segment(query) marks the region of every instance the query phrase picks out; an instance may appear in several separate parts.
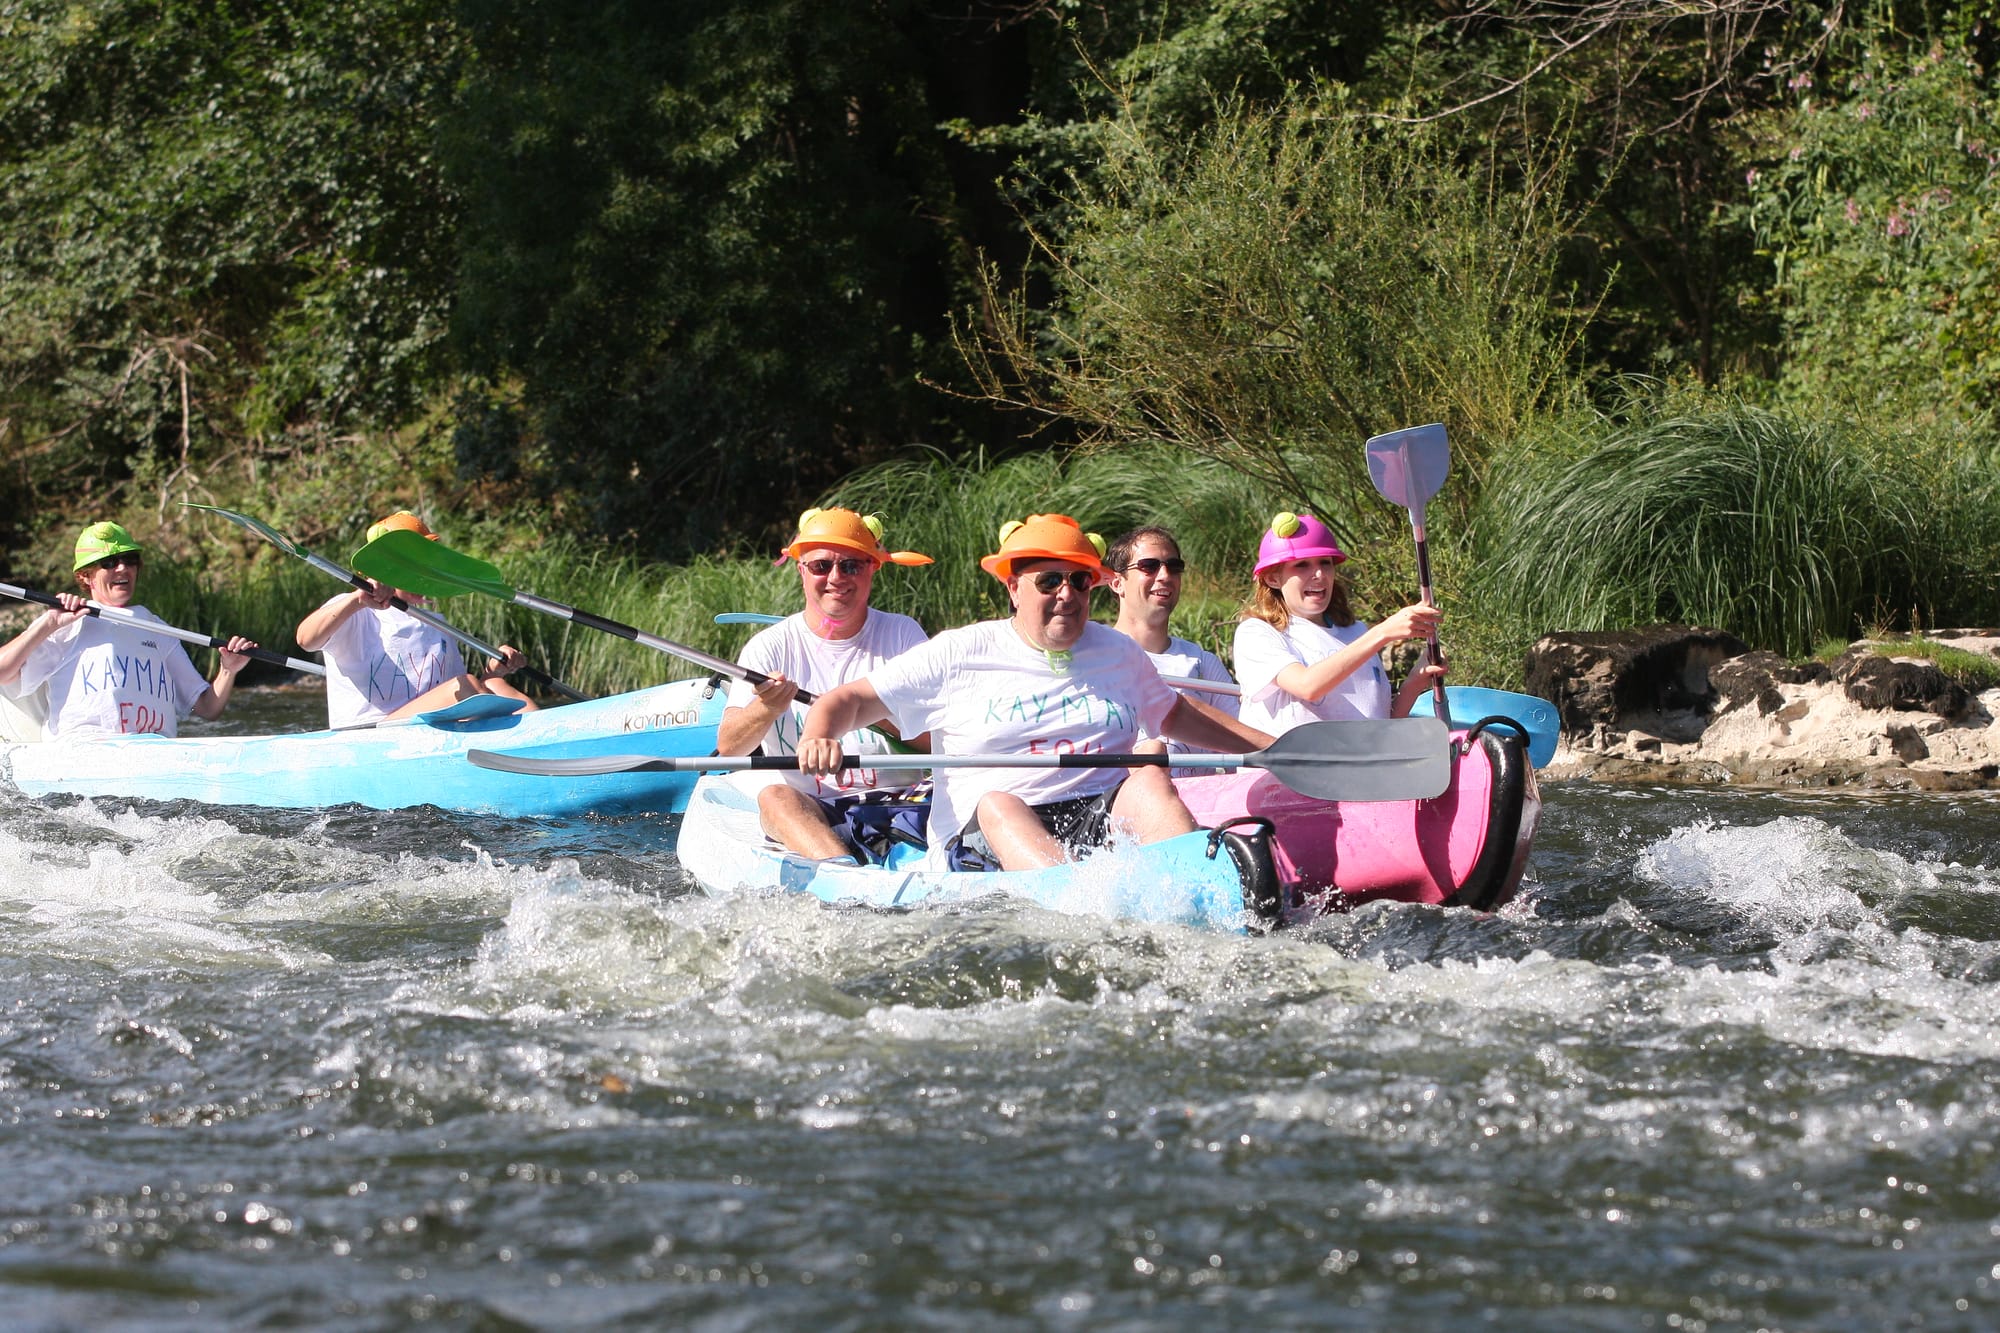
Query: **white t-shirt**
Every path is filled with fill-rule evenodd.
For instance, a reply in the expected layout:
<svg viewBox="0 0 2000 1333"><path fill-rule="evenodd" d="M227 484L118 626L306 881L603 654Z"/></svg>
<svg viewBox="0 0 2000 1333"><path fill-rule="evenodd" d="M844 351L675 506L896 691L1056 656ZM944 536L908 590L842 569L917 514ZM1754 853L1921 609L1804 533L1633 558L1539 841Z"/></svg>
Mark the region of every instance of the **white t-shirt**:
<svg viewBox="0 0 2000 1333"><path fill-rule="evenodd" d="M1186 678L1232 684L1234 680L1218 656L1190 641L1171 635L1168 648L1160 653L1146 653L1162 677ZM1240 699L1234 694L1214 694L1192 689L1179 691L1230 716L1238 716ZM1169 752L1182 753L1196 748L1168 738Z"/></svg>
<svg viewBox="0 0 2000 1333"><path fill-rule="evenodd" d="M392 608L377 609L363 605L342 621L321 649L327 669L328 726L335 728L376 722L435 687L466 672L458 646L448 636L403 611ZM329 600L329 606L352 594L341 594Z"/></svg>
<svg viewBox="0 0 2000 1333"><path fill-rule="evenodd" d="M23 664L18 686L24 694L48 683L47 733L51 739L140 734L177 735L178 720L189 713L209 685L177 641L122 620L90 616L57 630L31 651ZM156 624L164 623L143 607L131 607L134 614Z"/></svg>
<svg viewBox="0 0 2000 1333"><path fill-rule="evenodd" d="M907 616L870 609L860 631L847 639L825 639L813 633L800 612L754 634L739 655L739 664L767 675L782 675L815 696L868 674L897 656L928 641L920 624ZM738 785L751 790L782 780L823 801L871 790L906 787L922 775L912 770L859 769L846 769L825 779L794 772L745 772L735 775ZM795 702L773 722L761 743L766 756L794 755L809 705ZM845 754L891 754L887 737L863 727L840 737ZM733 682L727 704L734 709L754 702L755 686L745 679Z"/></svg>
<svg viewBox="0 0 2000 1333"><path fill-rule="evenodd" d="M1345 627L1327 627L1294 615L1284 633L1261 619L1249 618L1238 623L1234 641L1234 660L1242 691L1239 720L1275 736L1313 721L1388 718L1393 698L1386 672L1378 657L1368 660L1314 704L1285 693L1274 680L1288 664L1312 665L1360 638L1370 627L1362 620Z"/></svg>
<svg viewBox="0 0 2000 1333"><path fill-rule="evenodd" d="M946 632L868 676L876 693L906 734L930 732L936 753L1128 753L1145 730L1156 732L1178 699L1136 642L1108 626L1090 622L1073 650L1066 672L1058 672L1045 653L1026 642L1008 620L993 620ZM930 825L929 867L942 868L947 861L946 844L964 828L987 791L1009 791L1034 806L1112 790L1128 773L1120 768L1034 769L940 769L936 775Z"/></svg>

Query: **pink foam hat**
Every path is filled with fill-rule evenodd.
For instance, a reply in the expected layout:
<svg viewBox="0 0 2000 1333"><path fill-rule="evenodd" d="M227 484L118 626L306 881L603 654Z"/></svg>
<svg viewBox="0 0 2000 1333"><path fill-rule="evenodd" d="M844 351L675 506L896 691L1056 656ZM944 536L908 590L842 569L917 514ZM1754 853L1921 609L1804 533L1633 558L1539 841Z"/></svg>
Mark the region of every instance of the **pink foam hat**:
<svg viewBox="0 0 2000 1333"><path fill-rule="evenodd" d="M1260 576L1267 570L1294 560L1327 556L1337 564L1348 559L1324 523L1311 515L1283 511L1275 516L1261 538L1253 576Z"/></svg>

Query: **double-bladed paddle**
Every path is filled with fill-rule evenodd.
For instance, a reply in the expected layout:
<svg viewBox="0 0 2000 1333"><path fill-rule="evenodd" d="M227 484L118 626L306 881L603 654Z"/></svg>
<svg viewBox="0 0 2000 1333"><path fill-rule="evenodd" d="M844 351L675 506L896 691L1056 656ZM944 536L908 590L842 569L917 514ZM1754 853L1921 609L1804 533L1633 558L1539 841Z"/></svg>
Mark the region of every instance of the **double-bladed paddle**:
<svg viewBox="0 0 2000 1333"><path fill-rule="evenodd" d="M1366 443L1367 464L1375 488L1385 499L1409 511L1415 542L1422 601L1434 605L1424 519L1424 504L1441 489L1449 469L1449 447L1445 425L1435 423L1407 428L1370 438ZM1450 723L1450 710L1442 678L1434 681L1433 697L1436 716ZM1441 665L1443 660L1435 630L1428 638L1427 658L1431 665Z"/></svg>
<svg viewBox="0 0 2000 1333"><path fill-rule="evenodd" d="M668 655L679 657L723 676L759 684L769 681L770 676L714 655L513 587L495 566L453 550L411 531L401 530L386 533L361 549L354 557L357 569L384 583L435 598L473 592L513 603L647 646ZM817 697L801 689L795 697L800 702L809 704Z"/></svg>
<svg viewBox="0 0 2000 1333"><path fill-rule="evenodd" d="M354 587L365 589L366 584L360 576L296 543L282 533L255 518L219 507L183 501L183 506L216 514L256 534L323 573ZM390 604L436 630L455 638L468 647L490 659L499 659L502 655L500 649L457 627L423 608L413 606L401 597L392 597ZM533 667L523 667L521 673L547 688L575 701L587 701L591 697Z"/></svg>
<svg viewBox="0 0 2000 1333"><path fill-rule="evenodd" d="M967 768L1247 767L1264 770L1293 791L1317 799L1333 801L1403 801L1436 798L1449 787L1454 766L1446 724L1435 718L1316 722L1292 729L1263 750L1245 754L1137 754L845 755L841 767L889 771ZM748 756L666 757L623 755L547 758L474 749L466 757L479 767L521 774L568 777L631 772L700 772L797 769L796 756Z"/></svg>
<svg viewBox="0 0 2000 1333"><path fill-rule="evenodd" d="M114 619L140 629L165 635L193 645L225 650L228 639L177 628L138 614L127 608L111 607L89 599L85 604L86 614ZM242 655L274 665L323 676L326 669L318 663L297 659L262 648L246 648ZM61 610L62 603L53 595L0 582L0 595Z"/></svg>

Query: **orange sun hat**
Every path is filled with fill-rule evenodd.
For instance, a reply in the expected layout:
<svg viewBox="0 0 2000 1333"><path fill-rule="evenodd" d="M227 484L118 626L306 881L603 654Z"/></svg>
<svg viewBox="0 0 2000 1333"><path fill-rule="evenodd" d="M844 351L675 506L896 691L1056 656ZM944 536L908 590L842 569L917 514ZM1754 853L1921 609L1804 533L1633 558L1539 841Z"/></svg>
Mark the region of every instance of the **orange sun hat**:
<svg viewBox="0 0 2000 1333"><path fill-rule="evenodd" d="M810 508L800 515L796 537L783 551L778 564L785 558L798 559L804 550L826 547L849 550L878 562L912 566L932 564L932 557L911 551L889 551L882 544L883 523L878 515L863 516L850 509L836 508Z"/></svg>
<svg viewBox="0 0 2000 1333"><path fill-rule="evenodd" d="M421 518L409 511L397 511L370 526L366 532L364 543L372 542L391 531L407 530L434 541L438 540L437 535Z"/></svg>
<svg viewBox="0 0 2000 1333"><path fill-rule="evenodd" d="M1099 534L1084 532L1076 520L1064 514L1035 514L1022 521L1011 521L1000 528L998 551L981 559L981 567L1003 582L1011 576L1014 562L1024 559L1052 559L1075 563L1091 570L1095 576L1094 583L1102 583L1107 576L1102 560L1107 545Z"/></svg>

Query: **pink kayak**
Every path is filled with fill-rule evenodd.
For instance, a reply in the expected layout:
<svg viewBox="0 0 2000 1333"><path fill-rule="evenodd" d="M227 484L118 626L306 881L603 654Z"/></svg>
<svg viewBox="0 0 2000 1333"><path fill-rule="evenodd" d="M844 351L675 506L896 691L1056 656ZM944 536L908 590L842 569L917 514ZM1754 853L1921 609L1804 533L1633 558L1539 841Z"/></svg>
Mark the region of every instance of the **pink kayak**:
<svg viewBox="0 0 2000 1333"><path fill-rule="evenodd" d="M1177 788L1201 826L1252 829L1256 820L1268 821L1277 884L1263 887L1259 914L1294 919L1379 898L1490 910L1507 902L1518 888L1539 818L1540 798L1523 741L1502 728L1479 725L1454 735L1454 778L1445 794L1430 800L1391 802L1327 802L1299 795L1262 770L1175 779Z"/></svg>

